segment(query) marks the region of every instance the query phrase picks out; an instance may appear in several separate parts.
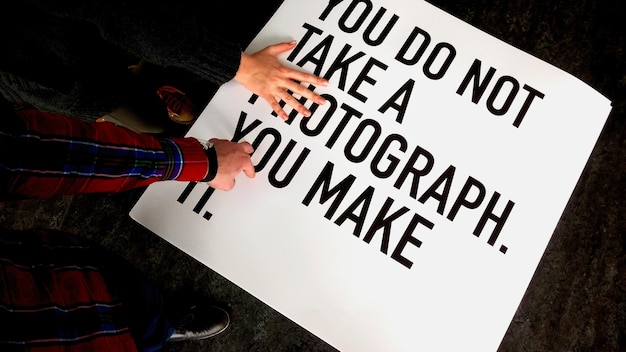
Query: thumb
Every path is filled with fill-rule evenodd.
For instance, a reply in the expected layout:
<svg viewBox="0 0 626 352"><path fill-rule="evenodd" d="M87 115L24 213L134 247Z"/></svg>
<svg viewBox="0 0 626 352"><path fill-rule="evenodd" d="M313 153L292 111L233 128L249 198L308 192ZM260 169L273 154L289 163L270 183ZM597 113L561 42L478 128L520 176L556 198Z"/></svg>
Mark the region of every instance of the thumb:
<svg viewBox="0 0 626 352"><path fill-rule="evenodd" d="M293 41L289 42L285 42L272 45L266 48L270 54L274 55L278 55L284 52L288 51L292 49L296 46L297 41Z"/></svg>

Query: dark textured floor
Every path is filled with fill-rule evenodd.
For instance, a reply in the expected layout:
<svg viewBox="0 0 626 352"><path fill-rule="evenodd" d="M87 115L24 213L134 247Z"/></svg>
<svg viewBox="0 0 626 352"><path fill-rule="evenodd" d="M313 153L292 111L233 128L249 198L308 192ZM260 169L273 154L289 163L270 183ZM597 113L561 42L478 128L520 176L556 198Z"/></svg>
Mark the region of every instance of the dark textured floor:
<svg viewBox="0 0 626 352"><path fill-rule="evenodd" d="M500 347L501 351L626 351L626 228L624 218L626 214L626 147L625 104L626 100L625 5L620 0L604 1L458 1L431 0L433 4L491 34L577 76L612 100L614 108L522 302ZM0 204L0 225L16 228L49 227L65 230L91 238L120 253L151 276L168 291L193 290L226 305L232 310L232 327L224 334L211 340L170 344L165 352L211 351L334 351L330 346L212 271L132 221L127 215L143 190L137 190L121 194L63 197L50 200ZM266 18L240 26L241 35L251 39ZM270 13L276 1L254 2L255 14Z"/></svg>

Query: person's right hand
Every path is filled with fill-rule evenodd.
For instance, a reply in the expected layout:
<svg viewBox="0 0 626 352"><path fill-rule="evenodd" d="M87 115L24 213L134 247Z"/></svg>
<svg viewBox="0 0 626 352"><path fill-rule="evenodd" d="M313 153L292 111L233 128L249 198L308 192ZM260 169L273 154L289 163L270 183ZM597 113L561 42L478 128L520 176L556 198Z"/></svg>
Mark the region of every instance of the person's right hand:
<svg viewBox="0 0 626 352"><path fill-rule="evenodd" d="M213 144L216 151L218 163L217 173L214 179L207 183L209 186L219 190L230 191L235 185L235 179L241 171L249 178L255 178L255 170L251 159L251 155L255 149L247 142L236 143L228 140L214 138L209 141Z"/></svg>

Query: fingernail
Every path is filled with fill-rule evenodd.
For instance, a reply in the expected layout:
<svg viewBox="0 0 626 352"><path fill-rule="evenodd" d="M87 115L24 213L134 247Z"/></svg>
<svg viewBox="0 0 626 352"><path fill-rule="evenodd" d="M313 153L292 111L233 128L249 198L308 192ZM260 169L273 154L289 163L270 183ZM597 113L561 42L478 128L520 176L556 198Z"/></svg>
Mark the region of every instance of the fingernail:
<svg viewBox="0 0 626 352"><path fill-rule="evenodd" d="M322 105L326 103L326 99L322 97L319 97L316 101L316 102L318 105Z"/></svg>

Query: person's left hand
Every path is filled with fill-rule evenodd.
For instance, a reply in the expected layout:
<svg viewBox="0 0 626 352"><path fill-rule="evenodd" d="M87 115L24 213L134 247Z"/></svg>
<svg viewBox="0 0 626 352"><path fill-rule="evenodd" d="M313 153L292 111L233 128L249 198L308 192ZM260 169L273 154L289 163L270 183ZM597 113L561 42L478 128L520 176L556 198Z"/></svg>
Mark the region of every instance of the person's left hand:
<svg viewBox="0 0 626 352"><path fill-rule="evenodd" d="M240 65L234 79L255 94L267 101L273 110L284 120L289 118L278 102L282 100L305 117L309 117L311 112L289 93L289 91L304 97L320 105L326 102L324 98L297 82L324 86L328 85L328 81L320 77L286 67L277 59L278 55L294 48L297 42L287 42L269 46L253 54L242 53Z"/></svg>

